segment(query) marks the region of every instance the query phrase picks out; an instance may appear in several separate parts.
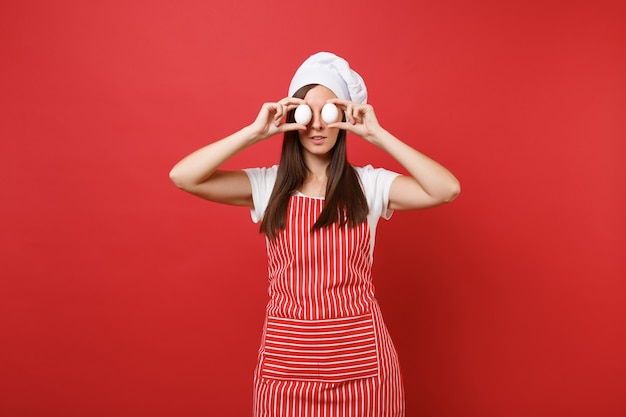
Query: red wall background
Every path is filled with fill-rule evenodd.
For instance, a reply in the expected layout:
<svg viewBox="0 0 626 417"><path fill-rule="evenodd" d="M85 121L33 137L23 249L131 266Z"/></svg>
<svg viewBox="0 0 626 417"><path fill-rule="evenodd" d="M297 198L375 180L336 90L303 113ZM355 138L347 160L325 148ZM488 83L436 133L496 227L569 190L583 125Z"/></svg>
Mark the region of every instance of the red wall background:
<svg viewBox="0 0 626 417"><path fill-rule="evenodd" d="M0 416L250 416L253 373L267 295L264 242L246 209L220 206L185 195L168 182L168 170L182 156L251 122L264 101L281 99L297 66L314 51L329 50L347 58L366 79L380 122L399 137L448 166L461 180L463 192L452 205L420 212L397 212L391 221L379 224L374 276L384 314L398 348L406 382L408 416L483 417L622 417L626 415L626 196L626 25L626 14L617 1L459 1L267 2L30 0L0 3L0 124L1 146L0 261ZM280 137L245 151L228 164L232 168L274 164L278 159ZM402 171L396 161L353 136L349 153L354 164L368 163Z"/></svg>

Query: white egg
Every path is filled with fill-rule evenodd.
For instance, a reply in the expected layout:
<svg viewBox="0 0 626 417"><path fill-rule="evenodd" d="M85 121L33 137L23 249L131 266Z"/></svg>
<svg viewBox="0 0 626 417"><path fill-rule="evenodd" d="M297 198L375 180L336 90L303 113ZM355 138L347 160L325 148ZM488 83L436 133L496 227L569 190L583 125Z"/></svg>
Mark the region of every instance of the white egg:
<svg viewBox="0 0 626 417"><path fill-rule="evenodd" d="M296 108L294 116L296 123L304 125L306 125L311 121L312 117L312 113L311 109L308 105L304 104L301 104Z"/></svg>
<svg viewBox="0 0 626 417"><path fill-rule="evenodd" d="M321 113L322 119L327 123L334 123L338 121L339 112L337 106L332 103L326 103L323 107Z"/></svg>

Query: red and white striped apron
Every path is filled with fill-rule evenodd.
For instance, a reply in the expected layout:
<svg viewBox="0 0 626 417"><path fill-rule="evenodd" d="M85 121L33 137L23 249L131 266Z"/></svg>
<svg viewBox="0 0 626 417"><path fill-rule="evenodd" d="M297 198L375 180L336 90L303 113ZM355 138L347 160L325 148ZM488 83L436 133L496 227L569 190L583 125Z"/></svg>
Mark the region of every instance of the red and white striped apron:
<svg viewBox="0 0 626 417"><path fill-rule="evenodd" d="M324 200L299 195L291 197L285 229L275 239L268 242L269 300L266 320L255 377L254 417L401 417L405 415L403 386L396 352L375 299L371 273L369 226L365 223L355 228L333 226L310 232L323 207Z"/></svg>

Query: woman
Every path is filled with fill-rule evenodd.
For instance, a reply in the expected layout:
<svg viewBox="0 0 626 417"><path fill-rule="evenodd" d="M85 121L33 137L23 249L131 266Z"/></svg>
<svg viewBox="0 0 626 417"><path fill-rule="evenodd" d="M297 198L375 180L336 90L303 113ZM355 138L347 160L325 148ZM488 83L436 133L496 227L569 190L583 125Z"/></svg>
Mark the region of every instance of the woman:
<svg viewBox="0 0 626 417"><path fill-rule="evenodd" d="M171 180L183 190L215 202L250 207L253 221L261 223L260 229L267 237L270 298L255 377L254 415L258 417L334 416L351 417L404 416L404 393L396 352L375 299L371 273L375 228L380 217L388 219L394 210L424 209L452 201L460 191L459 182L446 168L401 141L380 126L371 105L366 104L367 92L364 81L344 59L328 52L321 52L308 58L297 70L290 84L288 97L274 103L265 103L254 122L235 133L194 152L179 162L170 173ZM284 134L280 165L267 168L256 168L234 171L219 170L221 165L243 149L280 133ZM346 156L346 131L357 135L388 153L406 169L409 175L402 175L379 168L350 166ZM300 106L310 113L311 119L295 119L295 110ZM339 110L333 116L333 104Z"/></svg>

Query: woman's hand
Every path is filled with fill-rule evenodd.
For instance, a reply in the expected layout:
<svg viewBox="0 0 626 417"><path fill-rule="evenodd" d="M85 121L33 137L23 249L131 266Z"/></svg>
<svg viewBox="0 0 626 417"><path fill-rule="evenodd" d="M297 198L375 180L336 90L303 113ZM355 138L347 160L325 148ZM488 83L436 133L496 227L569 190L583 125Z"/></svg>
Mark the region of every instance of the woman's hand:
<svg viewBox="0 0 626 417"><path fill-rule="evenodd" d="M371 143L375 143L376 137L381 133L382 129L376 117L373 107L368 104L359 104L348 100L336 99L332 99L327 101L336 105L339 109L344 111L346 116L346 122L340 122L329 124L328 127L343 129L359 136Z"/></svg>
<svg viewBox="0 0 626 417"><path fill-rule="evenodd" d="M272 102L264 103L256 119L250 126L258 139L263 140L280 133L288 131L303 130L307 130L306 126L295 123L285 123L285 117L289 111L293 110L299 105L306 102L298 98L287 97L275 103Z"/></svg>
<svg viewBox="0 0 626 417"><path fill-rule="evenodd" d="M344 129L357 135L385 151L403 166L411 174L398 176L393 182L389 194L389 209L400 210L421 209L434 206L452 201L460 191L460 186L458 181L450 171L435 161L400 140L380 126L377 119L372 106L367 104L358 104L347 100L331 99L328 103L333 103L346 113L346 122L329 123L327 127Z"/></svg>

